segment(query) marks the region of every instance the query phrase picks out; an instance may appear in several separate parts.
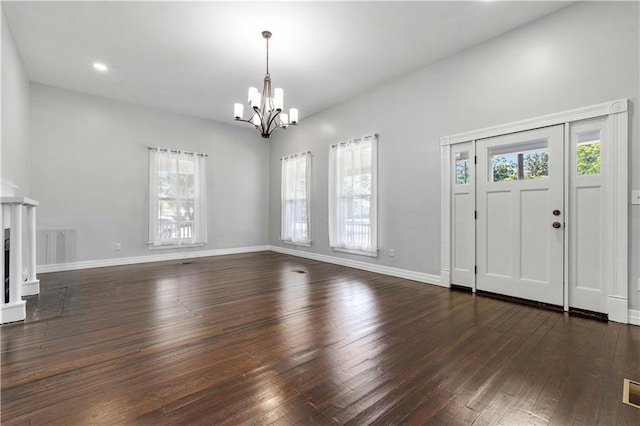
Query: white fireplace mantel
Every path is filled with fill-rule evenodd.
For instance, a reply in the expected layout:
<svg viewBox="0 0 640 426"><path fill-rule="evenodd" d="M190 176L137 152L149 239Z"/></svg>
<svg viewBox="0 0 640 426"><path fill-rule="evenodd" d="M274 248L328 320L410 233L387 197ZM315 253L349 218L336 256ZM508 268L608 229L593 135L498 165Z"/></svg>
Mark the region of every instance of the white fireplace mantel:
<svg viewBox="0 0 640 426"><path fill-rule="evenodd" d="M0 196L0 201L3 205L6 204L17 204L25 206L30 206L37 207L39 204L39 202L25 197L15 196L11 196L3 197L5 196L1 197Z"/></svg>

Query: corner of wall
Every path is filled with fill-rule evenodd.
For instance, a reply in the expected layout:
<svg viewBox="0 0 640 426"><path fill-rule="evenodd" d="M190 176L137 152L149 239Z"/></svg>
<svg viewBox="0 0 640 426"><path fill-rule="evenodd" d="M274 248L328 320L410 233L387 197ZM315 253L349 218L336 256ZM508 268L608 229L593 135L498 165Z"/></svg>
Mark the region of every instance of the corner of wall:
<svg viewBox="0 0 640 426"><path fill-rule="evenodd" d="M0 22L1 46L0 51L2 68L1 72L2 80L0 92L0 127L2 131L2 144L0 148L2 152L2 163L0 167L0 174L2 181L14 188L15 195L29 196L31 191L29 178L30 172L30 84L24 65L5 17L4 11L0 10Z"/></svg>

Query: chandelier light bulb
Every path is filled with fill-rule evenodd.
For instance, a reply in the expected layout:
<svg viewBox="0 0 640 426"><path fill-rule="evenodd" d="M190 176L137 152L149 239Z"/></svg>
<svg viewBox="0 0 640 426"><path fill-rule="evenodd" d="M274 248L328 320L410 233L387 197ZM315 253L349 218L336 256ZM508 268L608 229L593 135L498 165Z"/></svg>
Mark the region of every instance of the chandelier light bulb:
<svg viewBox="0 0 640 426"><path fill-rule="evenodd" d="M242 119L243 115L243 104L239 103L235 103L234 106L234 118L235 120L239 120Z"/></svg>
<svg viewBox="0 0 640 426"><path fill-rule="evenodd" d="M289 113L290 124L295 125L297 124L299 119L298 116L298 109L296 108L290 108Z"/></svg>
<svg viewBox="0 0 640 426"><path fill-rule="evenodd" d="M261 103L261 95L260 93L256 91L257 92L253 93L253 96L250 103L252 107L252 108L257 109L255 108L260 109Z"/></svg>
<svg viewBox="0 0 640 426"><path fill-rule="evenodd" d="M251 104L254 94L258 93L258 89L254 87L250 87L248 91L248 102Z"/></svg>
<svg viewBox="0 0 640 426"><path fill-rule="evenodd" d="M283 89L281 88L275 88L274 91L274 106L276 110L281 111L283 108L284 98L283 93Z"/></svg>

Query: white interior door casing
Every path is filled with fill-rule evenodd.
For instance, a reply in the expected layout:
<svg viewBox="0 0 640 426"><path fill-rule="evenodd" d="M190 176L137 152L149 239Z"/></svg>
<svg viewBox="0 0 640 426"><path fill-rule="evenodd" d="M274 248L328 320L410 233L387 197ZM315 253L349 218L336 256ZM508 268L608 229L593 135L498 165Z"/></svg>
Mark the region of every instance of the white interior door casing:
<svg viewBox="0 0 640 426"><path fill-rule="evenodd" d="M563 269L564 245L563 181L564 172L563 149L564 127L560 125L551 127L479 140L476 145L477 163L477 256L478 260L477 289L555 305L563 305L564 299Z"/></svg>

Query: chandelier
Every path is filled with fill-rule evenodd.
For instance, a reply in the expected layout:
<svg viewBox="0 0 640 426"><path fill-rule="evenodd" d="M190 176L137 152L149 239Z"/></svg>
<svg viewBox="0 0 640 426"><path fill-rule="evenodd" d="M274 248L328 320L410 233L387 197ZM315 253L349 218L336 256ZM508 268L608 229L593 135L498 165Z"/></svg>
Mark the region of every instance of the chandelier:
<svg viewBox="0 0 640 426"><path fill-rule="evenodd" d="M263 88L261 94L256 87L250 87L248 93L248 100L252 113L250 119L243 119L243 113L244 105L240 103L234 103L234 120L250 123L260 132L263 138L269 138L272 132L276 129L280 128L285 129L290 125L298 125L298 110L295 108L290 108L288 115L282 112L284 106L283 89L277 87L272 93L271 81L269 70L269 40L272 35L271 31L263 31L262 35L266 40L266 73L263 82Z"/></svg>

